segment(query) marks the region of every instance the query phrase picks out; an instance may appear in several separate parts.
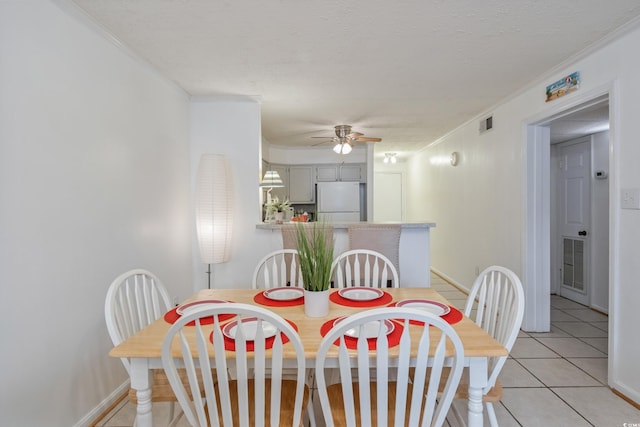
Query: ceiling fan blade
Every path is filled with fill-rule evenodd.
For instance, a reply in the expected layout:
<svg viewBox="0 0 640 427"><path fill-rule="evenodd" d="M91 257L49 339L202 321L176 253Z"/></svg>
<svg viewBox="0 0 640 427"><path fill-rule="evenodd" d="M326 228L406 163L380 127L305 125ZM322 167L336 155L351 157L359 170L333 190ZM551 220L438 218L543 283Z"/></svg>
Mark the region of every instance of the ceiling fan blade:
<svg viewBox="0 0 640 427"><path fill-rule="evenodd" d="M363 133L357 132L353 132L346 136L352 139L356 139L364 135Z"/></svg>
<svg viewBox="0 0 640 427"><path fill-rule="evenodd" d="M313 147L320 145L326 144L331 142L333 142L329 140L327 141L318 142L310 145L312 146Z"/></svg>
<svg viewBox="0 0 640 427"><path fill-rule="evenodd" d="M335 138L331 136L323 137L314 136L310 138L319 139L331 139Z"/></svg>
<svg viewBox="0 0 640 427"><path fill-rule="evenodd" d="M358 137L354 139L359 142L381 142L382 140L381 138L363 137Z"/></svg>

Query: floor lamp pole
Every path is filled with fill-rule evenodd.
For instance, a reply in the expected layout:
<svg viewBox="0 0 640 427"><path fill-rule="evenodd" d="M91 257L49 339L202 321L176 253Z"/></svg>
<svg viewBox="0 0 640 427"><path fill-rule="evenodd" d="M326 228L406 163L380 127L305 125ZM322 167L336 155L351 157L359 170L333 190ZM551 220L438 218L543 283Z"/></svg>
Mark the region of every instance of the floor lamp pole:
<svg viewBox="0 0 640 427"><path fill-rule="evenodd" d="M211 289L211 265L209 262L208 267L207 273L208 277L208 289Z"/></svg>

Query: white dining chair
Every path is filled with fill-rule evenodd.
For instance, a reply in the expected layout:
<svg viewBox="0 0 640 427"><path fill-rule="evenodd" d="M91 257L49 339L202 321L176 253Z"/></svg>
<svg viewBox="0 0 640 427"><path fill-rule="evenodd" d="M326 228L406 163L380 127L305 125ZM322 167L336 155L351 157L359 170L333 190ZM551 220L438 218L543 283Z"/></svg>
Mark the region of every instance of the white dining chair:
<svg viewBox="0 0 640 427"><path fill-rule="evenodd" d="M467 299L464 311L465 316L470 317L479 326L499 342L510 352L518 335L522 322L524 310L524 294L521 282L517 275L509 269L499 266L490 266L480 273L474 282ZM507 356L489 358L488 367L488 383L483 392L483 400L490 423L492 427L497 427L498 423L493 405L501 400L503 390L498 377L508 357ZM456 393L455 399L468 399L468 384L466 380L461 382ZM452 411L461 425L465 425L464 419L454 406Z"/></svg>
<svg viewBox="0 0 640 427"><path fill-rule="evenodd" d="M342 253L333 261L331 269L331 276L333 280L333 287L340 288L358 286L362 286L382 288L387 287L399 287L399 279L396 267L393 264L387 257L376 251L364 249L353 249Z"/></svg>
<svg viewBox="0 0 640 427"><path fill-rule="evenodd" d="M141 269L135 269L122 274L113 281L108 289L105 301L105 319L108 332L114 346L118 345L162 316L170 309L170 301L169 294L160 280L151 272ZM163 370L153 370L153 386L151 392L152 402L170 402L169 409L169 424L175 420L174 413L174 403L176 399ZM137 403L136 391L131 388L129 392L129 398L132 403ZM130 373L130 361L123 357L121 360L127 373Z"/></svg>
<svg viewBox="0 0 640 427"><path fill-rule="evenodd" d="M275 287L290 286L303 287L302 277L299 263L297 250L293 249L282 249L271 252L260 260L254 270L252 281L252 287L255 289L269 289Z"/></svg>
<svg viewBox="0 0 640 427"><path fill-rule="evenodd" d="M162 351L162 363L170 383L189 423L193 426L239 425L244 426L266 425L277 426L284 425L300 427L304 408L309 397L308 388L305 383L305 355L301 340L292 325L272 311L256 306L237 303L227 303L208 306L183 316L174 323L163 340ZM293 351L296 358L287 360L295 366L297 374L294 380L283 378L284 355ZM178 366L184 366L187 372L188 382L184 385L178 374ZM235 319L223 324L218 317L222 314L236 314ZM214 324L202 326L199 319L212 318ZM215 372L211 375L201 377L198 372ZM235 347L235 352L227 347L231 342ZM229 374L229 369L235 371L232 380ZM253 351L247 349L247 344L253 345ZM203 395L203 400L190 397ZM195 326L186 326L190 322L195 322Z"/></svg>
<svg viewBox="0 0 640 427"><path fill-rule="evenodd" d="M347 317L335 324L323 338L318 349L316 361L316 378L320 403L327 426L419 426L440 426L444 423L463 369L464 356L462 342L453 328L441 318L422 310L407 308L391 308L387 307L369 310ZM327 364L329 351L338 341L339 382L327 385L325 370L334 370ZM400 333L397 358L389 356L388 336L393 333ZM445 360L450 364L449 376L442 376ZM418 337L411 338L410 328L419 330ZM442 394L438 395L441 381L445 382ZM376 381L371 380L372 371L376 373ZM370 350L369 345L375 342L375 350ZM355 353L348 347L356 345ZM402 332L391 329L403 327ZM411 324L412 320L423 324ZM451 349L447 355L447 344Z"/></svg>
<svg viewBox="0 0 640 427"><path fill-rule="evenodd" d="M296 249L281 249L272 252L263 257L257 265L253 273L252 284L252 289L268 289L276 287L293 286L303 288L302 275L298 257L298 253ZM307 409L311 426L315 427L315 419L312 402L309 399L309 406ZM313 385L313 370L309 368L306 376L308 385ZM285 369L285 376L290 377L293 372L289 369Z"/></svg>

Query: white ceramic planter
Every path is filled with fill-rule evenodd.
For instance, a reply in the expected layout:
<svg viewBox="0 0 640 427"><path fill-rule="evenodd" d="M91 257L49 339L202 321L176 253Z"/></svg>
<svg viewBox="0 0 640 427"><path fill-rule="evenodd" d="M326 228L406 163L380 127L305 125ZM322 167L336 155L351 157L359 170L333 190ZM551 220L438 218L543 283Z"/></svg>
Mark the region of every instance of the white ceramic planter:
<svg viewBox="0 0 640 427"><path fill-rule="evenodd" d="M323 291L312 291L304 290L304 303L305 315L309 317L324 317L328 315L329 311L329 296L330 292L329 290Z"/></svg>

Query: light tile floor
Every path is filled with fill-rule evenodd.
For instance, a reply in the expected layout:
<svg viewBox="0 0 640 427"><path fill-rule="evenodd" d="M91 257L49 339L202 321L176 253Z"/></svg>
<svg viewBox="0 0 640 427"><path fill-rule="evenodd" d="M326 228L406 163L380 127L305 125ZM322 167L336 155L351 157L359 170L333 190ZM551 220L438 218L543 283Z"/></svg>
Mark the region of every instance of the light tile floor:
<svg viewBox="0 0 640 427"><path fill-rule="evenodd" d="M631 425L640 425L640 411L613 393L607 386L608 317L572 301L551 295L551 331L547 333L521 333L500 376L504 389L503 399L495 408L500 427L529 426L560 427L568 426L625 427ZM99 423L97 427L128 427L133 425L135 407L125 400ZM463 309L466 301L466 295L437 276L432 275L432 286L459 309ZM165 425L167 418L167 404L154 404L154 425ZM462 414L466 414L466 401L455 401L455 405ZM448 427L458 427L455 417L448 416ZM189 426L184 418L178 422L178 427ZM485 415L485 426L489 422Z"/></svg>
<svg viewBox="0 0 640 427"><path fill-rule="evenodd" d="M495 408L500 426L544 426L548 427L573 426L623 427L640 423L640 411L613 393L607 386L608 317L560 296L551 295L551 331L547 333L526 333L521 331L500 376L504 390L503 399ZM466 296L439 277L432 275L432 286L445 296L458 308L463 309L466 301ZM464 414L466 410L465 402L455 402L456 407ZM454 417L448 416L449 427L458 427ZM485 425L489 424L485 414Z"/></svg>

